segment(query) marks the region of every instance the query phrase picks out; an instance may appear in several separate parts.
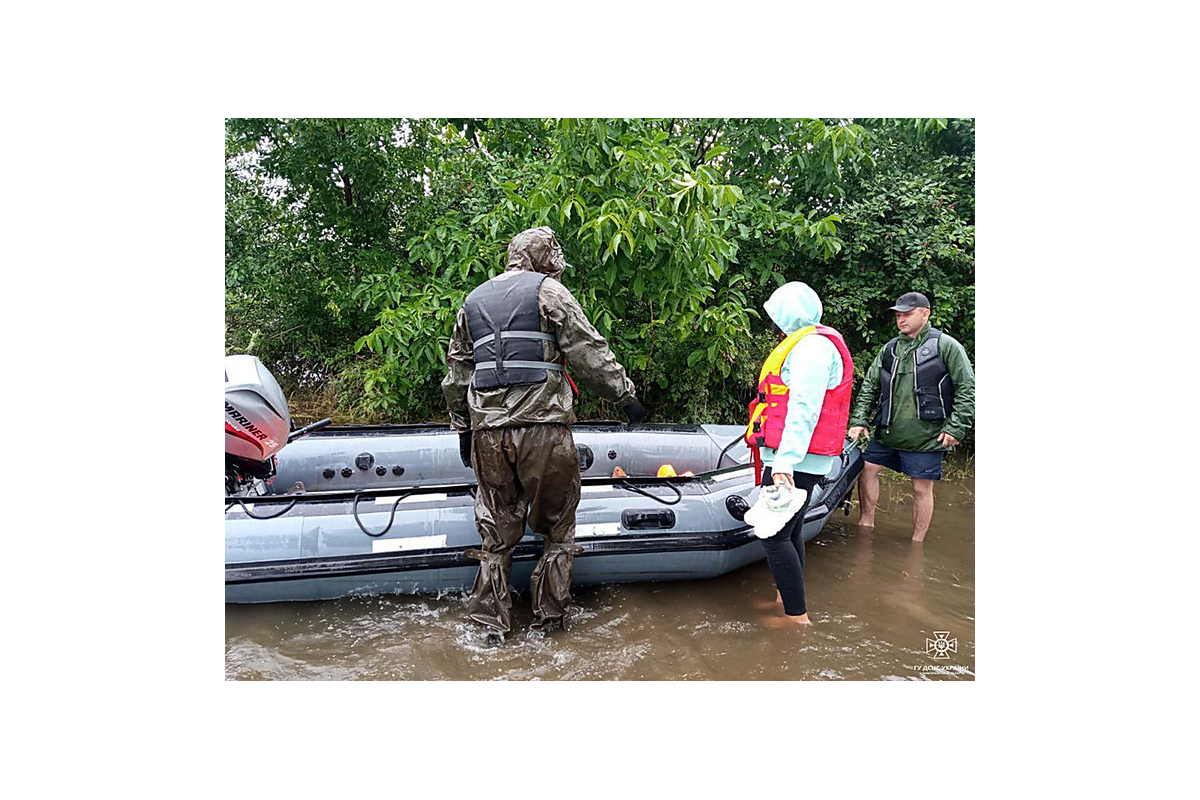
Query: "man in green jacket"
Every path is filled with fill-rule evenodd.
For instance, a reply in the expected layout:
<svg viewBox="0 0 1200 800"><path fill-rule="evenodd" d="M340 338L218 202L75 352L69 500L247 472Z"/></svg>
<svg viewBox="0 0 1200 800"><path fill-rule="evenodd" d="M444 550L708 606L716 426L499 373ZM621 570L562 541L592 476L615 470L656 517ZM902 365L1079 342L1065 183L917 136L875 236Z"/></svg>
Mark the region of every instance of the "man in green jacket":
<svg viewBox="0 0 1200 800"><path fill-rule="evenodd" d="M974 377L972 365L961 343L929 325L931 306L926 296L916 291L902 295L892 308L901 335L887 343L873 361L865 377L849 421L849 437L856 441L862 433L871 438L869 425L874 426L876 435L867 447L859 483L860 525L872 527L879 490L879 473L884 466L911 477L915 497L913 515L913 541L923 542L931 520L934 505L933 482L941 478L943 454L961 441L974 422Z"/></svg>

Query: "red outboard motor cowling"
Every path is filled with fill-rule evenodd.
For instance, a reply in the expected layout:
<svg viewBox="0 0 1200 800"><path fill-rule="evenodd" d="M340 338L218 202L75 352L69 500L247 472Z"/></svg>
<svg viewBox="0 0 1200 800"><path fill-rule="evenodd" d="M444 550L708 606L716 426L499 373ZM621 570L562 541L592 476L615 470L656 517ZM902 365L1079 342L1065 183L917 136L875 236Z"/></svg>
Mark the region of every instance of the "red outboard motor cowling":
<svg viewBox="0 0 1200 800"><path fill-rule="evenodd" d="M275 454L287 443L292 424L283 393L275 379L256 356L236 355L225 357L225 423L226 495L239 494L257 479L269 480L275 473Z"/></svg>

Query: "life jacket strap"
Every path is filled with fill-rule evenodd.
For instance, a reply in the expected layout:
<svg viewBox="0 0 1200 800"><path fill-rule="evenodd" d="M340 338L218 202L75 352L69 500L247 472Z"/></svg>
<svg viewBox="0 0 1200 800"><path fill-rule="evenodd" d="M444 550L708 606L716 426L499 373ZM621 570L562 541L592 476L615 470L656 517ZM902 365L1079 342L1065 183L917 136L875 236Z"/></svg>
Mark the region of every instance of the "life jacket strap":
<svg viewBox="0 0 1200 800"><path fill-rule="evenodd" d="M500 362L504 368L531 368L565 371L564 365L555 363L540 361L510 360L505 360ZM474 369L481 370L496 369L496 362L487 362L485 363L477 363Z"/></svg>
<svg viewBox="0 0 1200 800"><path fill-rule="evenodd" d="M555 336L549 333L528 331L500 331L499 336L502 339L534 339L550 341L557 341ZM496 334L492 333L485 336L474 342L473 347L477 349L496 339Z"/></svg>

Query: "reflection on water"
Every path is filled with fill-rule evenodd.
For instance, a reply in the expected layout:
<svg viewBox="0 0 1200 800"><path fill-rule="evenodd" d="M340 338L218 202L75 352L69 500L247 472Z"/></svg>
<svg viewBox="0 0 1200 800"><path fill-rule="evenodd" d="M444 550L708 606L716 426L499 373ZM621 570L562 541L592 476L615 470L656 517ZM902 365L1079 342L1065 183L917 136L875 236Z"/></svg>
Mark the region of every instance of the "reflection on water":
<svg viewBox="0 0 1200 800"><path fill-rule="evenodd" d="M819 538L809 543L805 580L812 628L799 628L782 619L773 602L775 591L765 560L720 578L705 581L575 588L576 604L569 630L543 638L527 630L532 619L527 591L515 600L515 632L501 648L486 648L474 627L461 619L463 595L349 598L337 601L226 607L226 675L227 679L586 680L606 679L725 680L766 679L974 679L975 660L974 619L974 480L969 476L938 484L934 519L924 544L911 543L911 494L901 482L884 482L875 530L857 527L857 508L851 517L835 515Z"/></svg>

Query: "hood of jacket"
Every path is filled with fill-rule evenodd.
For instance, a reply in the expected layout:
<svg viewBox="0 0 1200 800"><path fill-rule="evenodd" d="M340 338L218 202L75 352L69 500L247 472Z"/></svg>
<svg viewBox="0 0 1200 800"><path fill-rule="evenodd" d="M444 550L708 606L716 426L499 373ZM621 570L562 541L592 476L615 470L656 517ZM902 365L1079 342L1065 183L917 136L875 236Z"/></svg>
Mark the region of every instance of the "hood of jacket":
<svg viewBox="0 0 1200 800"><path fill-rule="evenodd" d="M789 335L806 326L819 324L823 310L821 301L816 292L803 282L793 281L779 287L764 304L764 308L771 319L784 333Z"/></svg>
<svg viewBox="0 0 1200 800"><path fill-rule="evenodd" d="M509 244L506 271L513 270L532 271L542 273L561 282L562 274L568 266L554 232L551 228L545 226L525 230L513 237Z"/></svg>

